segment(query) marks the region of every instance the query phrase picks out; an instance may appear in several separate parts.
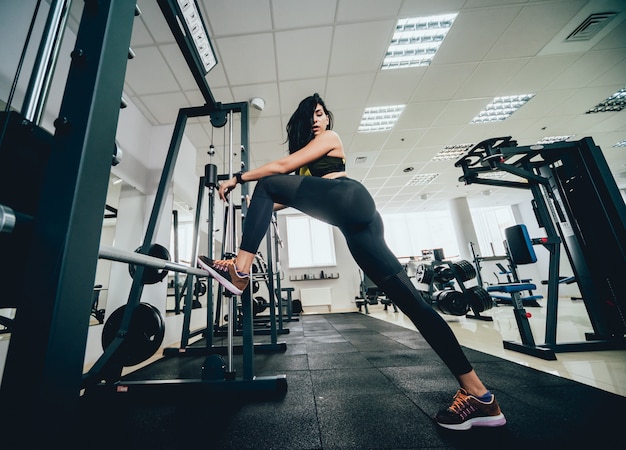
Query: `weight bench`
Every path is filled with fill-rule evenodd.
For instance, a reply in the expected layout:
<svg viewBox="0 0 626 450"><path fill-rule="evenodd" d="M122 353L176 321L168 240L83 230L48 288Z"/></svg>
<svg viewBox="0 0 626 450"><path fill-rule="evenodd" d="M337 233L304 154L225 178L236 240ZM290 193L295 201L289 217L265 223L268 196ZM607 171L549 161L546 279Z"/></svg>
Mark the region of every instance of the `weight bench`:
<svg viewBox="0 0 626 450"><path fill-rule="evenodd" d="M356 304L360 313L364 307L366 314L369 314L368 305L377 305L379 297L384 295L384 293L367 275L363 274L363 278L360 285L360 296L356 298ZM388 298L383 298L380 303L384 305L384 310L387 310L389 305L393 306L395 312L398 312L397 306Z"/></svg>
<svg viewBox="0 0 626 450"><path fill-rule="evenodd" d="M533 244L529 236L525 225L516 225L505 230L505 247L508 259L510 260L510 272L505 269L501 264L497 264L502 273L506 274L509 282L487 286L486 290L496 303L515 304L540 307L538 300L543 299L543 295L536 295L532 293L538 287L529 280L520 280L517 271L517 265L531 264L536 262L537 258L533 248ZM522 295L523 292L527 292L527 295Z"/></svg>

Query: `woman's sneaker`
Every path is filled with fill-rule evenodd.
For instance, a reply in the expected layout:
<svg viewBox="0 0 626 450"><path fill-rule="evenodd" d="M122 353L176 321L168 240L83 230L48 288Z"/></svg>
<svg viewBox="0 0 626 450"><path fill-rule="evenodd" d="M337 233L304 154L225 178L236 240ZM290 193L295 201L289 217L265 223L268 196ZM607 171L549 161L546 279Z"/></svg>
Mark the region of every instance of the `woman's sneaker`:
<svg viewBox="0 0 626 450"><path fill-rule="evenodd" d="M473 427L496 427L504 425L507 422L493 394L490 402L483 402L463 389L459 389L455 395L454 400L451 406L444 410L439 411L435 416L436 422L441 426L448 429L457 430L467 430Z"/></svg>
<svg viewBox="0 0 626 450"><path fill-rule="evenodd" d="M217 281L229 291L236 295L241 295L249 283L249 275L240 273L237 271L234 260L213 260L205 256L200 255L197 259L198 266L203 269L209 272L210 276Z"/></svg>

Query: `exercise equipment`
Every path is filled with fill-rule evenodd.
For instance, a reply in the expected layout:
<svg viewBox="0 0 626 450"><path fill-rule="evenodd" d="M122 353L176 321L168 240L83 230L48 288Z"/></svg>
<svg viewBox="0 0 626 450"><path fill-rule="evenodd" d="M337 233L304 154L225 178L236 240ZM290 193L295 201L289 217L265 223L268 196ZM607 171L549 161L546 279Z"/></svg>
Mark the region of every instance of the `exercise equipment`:
<svg viewBox="0 0 626 450"><path fill-rule="evenodd" d="M27 117L23 112L11 111L0 114L0 202L21 214L34 217L30 229L23 227L0 236L0 273L12 283L3 283L2 301L12 302L16 309L0 390L2 405L0 420L5 430L21 430L8 433L4 442L9 448L11 437L20 438L19 447L29 447L30 441L45 436L50 445L56 445L55 437L71 435L81 391L83 366L89 325L92 296L102 222L111 167L111 146L115 138L130 41L136 9L134 2L87 2L80 20L60 108L54 124L54 134L41 128L34 117ZM59 43L60 36L54 33L52 23L68 2L49 1L50 8L40 47ZM49 59L37 58L37 67L32 73L33 83L43 81L38 74L53 71ZM32 264L45 265L45 270L38 270L38 289L32 289ZM44 102L43 90L33 94L33 102Z"/></svg>
<svg viewBox="0 0 626 450"><path fill-rule="evenodd" d="M469 311L470 306L463 292L457 291L451 287L447 287L442 290L435 292L431 297L437 307L442 313L451 315L460 316L466 315Z"/></svg>
<svg viewBox="0 0 626 450"><path fill-rule="evenodd" d="M173 380L164 380L124 381L129 391L140 394L153 389L180 389L184 391L196 387L201 390L230 391L246 390L251 391L264 391L282 394L287 390L286 375L256 377L254 370L254 353L273 352L281 352L286 350L286 344L274 341L269 343L254 343L254 318L252 289L246 289L240 297L241 303L241 345L234 345L235 326L226 332L226 345L214 345L214 304L216 309L225 295L221 287L217 287L217 299L214 298L213 279L209 277L206 282L207 315L205 328L195 330L191 330L192 296L192 281L188 274L186 281L186 297L183 308L183 325L179 347L170 347L163 350L163 357L182 357L207 356L215 354L223 355L226 366L221 379ZM231 124L229 144L229 173L220 176L214 164L206 164L204 176L199 178L199 182L193 229L193 243L198 241L203 200L208 190L208 248L205 254L213 255L213 236L215 227L213 213L219 178L224 180L232 177L232 157L234 153L232 134L233 114L238 113L241 117L241 145L240 152L242 166L248 167L248 103L220 104L218 112L227 117L225 123ZM244 201L238 208L232 203L236 194L232 193L228 207L232 213L225 213L224 233L233 233L228 239L224 236L223 256L231 255L236 247L234 240L236 227L235 210L241 211L241 220L245 219L247 205ZM214 114L214 109L203 108L181 109L172 137L172 146L179 147L184 131L185 120L188 116L195 117ZM240 375L234 370L233 359L234 354L241 354L243 361L243 371ZM229 304L228 316L233 318L237 296L227 297ZM242 198L246 198L248 185L241 185ZM198 250L195 246L192 250L192 260L196 260ZM201 335L205 338L197 342L191 343L192 338Z"/></svg>
<svg viewBox="0 0 626 450"><path fill-rule="evenodd" d="M532 264L537 263L537 256L533 248L533 242L530 238L525 224L509 227L504 230L505 237L504 246L509 264L508 271L502 264L496 263L501 273L507 276L507 283L499 283L491 284L486 287L487 291L496 302L513 305L517 309L523 305L528 306L540 306L537 300L543 299L543 295L534 294L533 291L537 289L537 285L533 283L531 279L520 279L517 269L517 265ZM537 239L535 243L541 243L542 239Z"/></svg>
<svg viewBox="0 0 626 450"><path fill-rule="evenodd" d="M417 288L421 291L422 296L444 314L463 316L480 320L491 321L493 317L481 315L481 313L492 308L493 303L484 289L480 286L466 287L465 283L477 277L477 271L467 260L449 261L433 259L424 262L410 261L407 267L407 275L412 276L411 272L415 272L414 276ZM460 287L460 291L456 290L456 283ZM438 251L438 255L443 256L442 251Z"/></svg>
<svg viewBox="0 0 626 450"><path fill-rule="evenodd" d="M140 303L133 311L130 323L125 333L124 339L116 355L123 367L128 367L139 364L154 355L161 345L165 334L165 326L163 318L159 310L155 307L147 303ZM126 306L124 305L114 310L104 324L101 337L103 350L107 349L121 330Z"/></svg>
<svg viewBox="0 0 626 450"><path fill-rule="evenodd" d="M556 359L556 352L603 350L626 348L626 299L623 293L626 289L626 207L600 148L596 146L590 136L577 141L519 147L516 141L508 136L484 140L471 149L454 164L464 172L460 180L468 184L482 184L531 190L533 196L532 205L539 226L546 230L546 237L537 242L545 247L550 253L547 291L545 344L535 344L526 316L516 312L522 343L507 341L503 343L506 348L546 359ZM581 293L594 333L587 333L585 342L556 343L560 252L561 244L565 250ZM517 179L497 179L485 176L494 172L514 175Z"/></svg>
<svg viewBox="0 0 626 450"><path fill-rule="evenodd" d="M145 266L147 267L144 271L142 281L143 284L155 284L162 281L168 275L168 270L154 267L155 266ZM162 245L154 243L149 246L148 255L157 258L169 261L171 258L169 251ZM134 277L137 267L134 263L130 263L128 267L129 273L131 277ZM142 247L138 247L135 251L137 253L141 252Z"/></svg>
<svg viewBox="0 0 626 450"><path fill-rule="evenodd" d="M393 306L394 312L398 312L397 306L393 302L392 300L385 296L385 293L364 273L359 270L361 275L361 279L359 295L355 299L358 310L360 312L364 309L366 314L369 314L369 309L368 305L377 305L380 298L380 303L385 306L384 310L386 311L389 305Z"/></svg>

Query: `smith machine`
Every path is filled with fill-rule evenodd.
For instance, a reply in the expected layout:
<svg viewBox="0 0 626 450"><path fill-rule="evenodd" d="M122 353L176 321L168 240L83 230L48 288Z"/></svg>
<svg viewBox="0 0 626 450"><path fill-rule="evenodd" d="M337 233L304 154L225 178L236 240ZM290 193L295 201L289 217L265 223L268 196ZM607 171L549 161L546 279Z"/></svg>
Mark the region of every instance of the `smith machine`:
<svg viewBox="0 0 626 450"><path fill-rule="evenodd" d="M252 305L244 299L244 369L242 378L232 377L233 371L186 381L166 380L159 384L148 380L125 386L121 381L121 369L128 364L128 351L134 348L133 322L136 314L147 312L153 323L158 323L159 315L140 303L145 277L156 271L170 270L187 274L188 296L194 279L206 277L205 271L149 256L164 207L187 118L209 115L212 122L226 123L226 116L235 112L241 113L242 145L248 149L248 103L224 105L215 102L192 46L190 34L181 30L180 8L175 0L157 0L206 102L204 106L180 109L142 245L135 252L100 246L100 235L112 162L116 164L117 153L115 139L127 62L133 53L129 47L134 18L141 13L133 2L124 0L85 1L58 117L54 122L54 136L38 125L49 85L46 75L51 72L69 10L69 1L53 0L22 112L11 111L12 90L5 112L0 113L0 268L1 284L0 307L16 309L0 389L2 401L0 416L3 429L23 432L4 434L3 443L19 438L16 444L28 447L29 439L45 438L49 446L72 437L80 409L81 393L152 391L161 385L161 392L202 392L220 390L266 391L284 393L287 388L285 376L255 377L253 366ZM128 299L101 357L86 374L83 369L92 303L93 285L98 258L134 264L133 280ZM148 333L153 346L162 343L162 329L158 325ZM192 302L187 298L184 307L190 310ZM37 289L33 289L33 277L37 279ZM206 178L215 179L209 169ZM214 190L215 184L212 180L207 186Z"/></svg>
<svg viewBox="0 0 626 450"><path fill-rule="evenodd" d="M547 297L545 344L535 344L523 305L513 303L522 343L504 341L505 348L550 360L556 359L555 353L564 352L620 349L626 348L626 226L626 207L600 148L589 137L573 142L561 142L544 145L520 146L509 137L487 139L476 145L454 164L464 170L460 180L470 184L481 184L532 190L532 205L539 226L546 231L546 237L531 239L533 245L542 245L550 252ZM593 330L583 342L556 343L560 252L561 244L565 250L581 293ZM490 177L495 171L511 175L509 180Z"/></svg>

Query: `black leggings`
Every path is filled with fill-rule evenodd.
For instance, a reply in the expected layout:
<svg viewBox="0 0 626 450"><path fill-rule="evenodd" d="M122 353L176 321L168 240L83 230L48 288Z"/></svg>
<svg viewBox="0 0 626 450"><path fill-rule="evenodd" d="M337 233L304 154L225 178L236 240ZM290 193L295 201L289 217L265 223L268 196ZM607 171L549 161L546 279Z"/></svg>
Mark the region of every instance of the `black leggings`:
<svg viewBox="0 0 626 450"><path fill-rule="evenodd" d="M273 212L273 205L277 203L297 209L308 215L338 227L345 237L352 256L363 271L410 319L455 376L469 373L472 368L446 321L425 301L411 282L399 261L387 246L384 239L383 222L367 189L357 181L347 178L328 179L316 177L289 175L272 175L258 181L254 191L245 221L241 246L242 250L255 254L268 228Z"/></svg>

